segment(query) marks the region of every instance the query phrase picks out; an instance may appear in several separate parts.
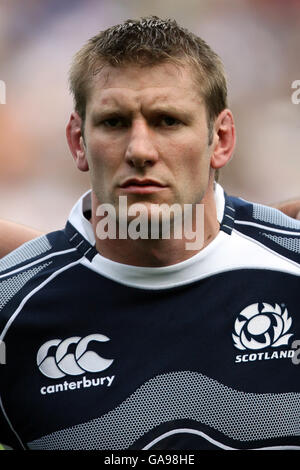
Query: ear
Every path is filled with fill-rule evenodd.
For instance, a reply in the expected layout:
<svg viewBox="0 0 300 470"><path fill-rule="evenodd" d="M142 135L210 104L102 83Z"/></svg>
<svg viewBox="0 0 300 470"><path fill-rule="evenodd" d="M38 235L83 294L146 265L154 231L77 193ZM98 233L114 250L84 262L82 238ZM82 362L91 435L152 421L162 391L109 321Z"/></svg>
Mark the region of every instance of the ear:
<svg viewBox="0 0 300 470"><path fill-rule="evenodd" d="M236 139L234 122L232 113L229 109L225 109L220 113L216 119L214 124L213 135L213 141L214 149L213 153L211 157L211 167L214 169L219 169L226 165L229 161L233 153L235 145Z"/></svg>
<svg viewBox="0 0 300 470"><path fill-rule="evenodd" d="M66 135L68 143L70 149L75 162L78 169L82 171L88 171L89 169L88 162L86 156L86 151L84 141L82 134L82 120L77 112L73 112L70 117L69 121L66 128Z"/></svg>

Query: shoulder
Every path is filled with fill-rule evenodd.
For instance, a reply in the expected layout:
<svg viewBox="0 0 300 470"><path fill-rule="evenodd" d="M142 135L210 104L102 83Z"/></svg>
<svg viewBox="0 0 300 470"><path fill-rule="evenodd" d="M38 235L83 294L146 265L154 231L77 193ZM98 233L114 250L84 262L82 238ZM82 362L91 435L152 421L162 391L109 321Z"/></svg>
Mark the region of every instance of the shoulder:
<svg viewBox="0 0 300 470"><path fill-rule="evenodd" d="M70 244L64 230L50 233L29 241L25 243L0 260L0 310L3 314L6 309L11 310L10 306L15 302L19 302L31 292L32 293L46 285L53 277L77 264L81 254Z"/></svg>
<svg viewBox="0 0 300 470"><path fill-rule="evenodd" d="M40 257L45 254L51 251L52 247L46 235L44 235L29 241L25 243L4 257L0 259L0 274L3 274L8 271L12 269L21 267L32 261L36 261Z"/></svg>
<svg viewBox="0 0 300 470"><path fill-rule="evenodd" d="M240 198L226 196L226 204L232 207L232 215L234 220L233 227L234 231L275 253L279 256L283 257L300 264L300 221L294 219L289 217L277 209L257 203L246 201Z"/></svg>
<svg viewBox="0 0 300 470"><path fill-rule="evenodd" d="M58 231L39 237L24 244L0 260L0 339L4 335L12 320L20 312L27 301L37 294L41 294L44 289L48 286L50 281L55 278L60 274L77 266L82 256L69 242L63 231Z"/></svg>
<svg viewBox="0 0 300 470"><path fill-rule="evenodd" d="M58 231L43 235L27 242L22 245L4 257L0 259L0 279L13 272L26 270L28 268L38 266L42 263L51 261L55 258L59 258L60 262L65 262L71 253L75 251L73 247L69 244L67 239L64 234L64 231Z"/></svg>

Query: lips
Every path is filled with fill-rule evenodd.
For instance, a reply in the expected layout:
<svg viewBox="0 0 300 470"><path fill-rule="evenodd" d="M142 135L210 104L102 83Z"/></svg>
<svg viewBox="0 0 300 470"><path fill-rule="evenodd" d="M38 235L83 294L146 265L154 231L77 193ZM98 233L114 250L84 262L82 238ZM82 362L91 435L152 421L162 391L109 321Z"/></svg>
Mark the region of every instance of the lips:
<svg viewBox="0 0 300 470"><path fill-rule="evenodd" d="M168 187L153 179L146 178L142 179L135 178L131 178L126 180L120 185L120 189L123 193L127 194L138 195L148 195L156 193L164 190Z"/></svg>
<svg viewBox="0 0 300 470"><path fill-rule="evenodd" d="M164 185L157 181L150 179L140 179L133 178L126 180L121 186L121 188L126 188L132 186L136 186L140 187L147 186L166 187Z"/></svg>

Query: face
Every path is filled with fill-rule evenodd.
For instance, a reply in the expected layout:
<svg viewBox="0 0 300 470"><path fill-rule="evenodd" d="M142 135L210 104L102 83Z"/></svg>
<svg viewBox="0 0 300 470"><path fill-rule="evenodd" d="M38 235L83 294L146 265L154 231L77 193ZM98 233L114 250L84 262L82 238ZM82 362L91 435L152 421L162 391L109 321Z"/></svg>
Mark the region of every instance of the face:
<svg viewBox="0 0 300 470"><path fill-rule="evenodd" d="M179 67L165 63L156 66L142 67L104 67L94 80L86 109L84 157L87 161L90 173L93 192L98 204L109 203L118 208L119 196L127 196L127 204L142 203L148 207L152 204L185 204L200 203L208 187L211 166L210 161L214 145L208 146L208 128L204 103L197 88L191 68L187 65Z"/></svg>

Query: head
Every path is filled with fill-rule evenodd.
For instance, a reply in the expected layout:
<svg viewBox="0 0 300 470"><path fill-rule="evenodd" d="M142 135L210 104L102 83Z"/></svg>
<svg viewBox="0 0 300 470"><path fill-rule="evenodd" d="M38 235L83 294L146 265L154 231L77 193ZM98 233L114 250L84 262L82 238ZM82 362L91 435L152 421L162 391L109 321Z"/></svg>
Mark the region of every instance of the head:
<svg viewBox="0 0 300 470"><path fill-rule="evenodd" d="M177 24L175 20L163 20L152 16L138 20L129 20L101 32L89 40L75 55L71 66L69 76L70 90L74 99L74 107L82 121L82 132L84 138L84 128L86 112L86 105L93 87L94 79L102 68L106 65L116 67L137 65L144 66L157 65L163 63L172 63L177 65L190 64L194 74L195 83L205 104L210 143L212 138L212 129L214 121L221 111L227 108L227 86L225 72L221 59L207 44L204 40Z"/></svg>
<svg viewBox="0 0 300 470"><path fill-rule="evenodd" d="M137 20L130 20L101 32L90 40L75 56L70 72L70 87L74 97L75 109L67 128L67 136L72 153L79 169L91 172L92 188L98 199L98 203L117 202L104 188L110 180L116 186L129 177L149 177L171 185L174 198L149 196L150 202L187 203L200 202L210 178L230 159L234 144L234 127L231 113L227 108L227 89L223 66L219 58L203 40L180 26L173 20L164 20L154 17ZM117 124L112 132L111 119L108 130L106 109L114 108L112 116L117 118ZM101 117L107 123L100 129L96 122L100 122ZM167 114L160 113L159 106L163 102ZM179 121L166 124L166 116ZM174 104L178 106L173 115L171 109ZM165 123L153 126L153 120ZM202 182L197 182L197 171ZM133 200L140 203L141 198Z"/></svg>

